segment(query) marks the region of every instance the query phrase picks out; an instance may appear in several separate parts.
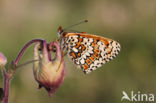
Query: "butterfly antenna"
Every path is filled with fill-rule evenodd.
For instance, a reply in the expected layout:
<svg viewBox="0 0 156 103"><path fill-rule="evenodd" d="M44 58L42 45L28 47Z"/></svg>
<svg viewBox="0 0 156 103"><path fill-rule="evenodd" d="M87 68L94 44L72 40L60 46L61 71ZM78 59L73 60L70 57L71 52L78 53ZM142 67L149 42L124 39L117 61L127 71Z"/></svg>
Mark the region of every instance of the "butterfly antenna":
<svg viewBox="0 0 156 103"><path fill-rule="evenodd" d="M82 21L77 23L69 26L63 29L66 30L67 30L67 29L81 24L84 23L88 22L88 20L84 20Z"/></svg>

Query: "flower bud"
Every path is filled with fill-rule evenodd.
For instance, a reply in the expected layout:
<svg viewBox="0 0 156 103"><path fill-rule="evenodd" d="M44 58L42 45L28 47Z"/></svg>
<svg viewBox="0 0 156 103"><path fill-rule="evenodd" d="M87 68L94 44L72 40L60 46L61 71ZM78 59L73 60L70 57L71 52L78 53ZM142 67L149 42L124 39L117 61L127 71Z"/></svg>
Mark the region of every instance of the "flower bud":
<svg viewBox="0 0 156 103"><path fill-rule="evenodd" d="M57 47L56 48L55 60L54 58L52 61L50 51L47 50L50 50L46 47L48 47L45 41L43 43L42 50L41 47L39 43L35 45L34 50L34 60L38 60L39 61L35 61L33 65L33 70L34 76L36 80L39 84L39 88L44 87L48 92L50 96L56 91L63 81L64 79L65 71L64 60L59 44L56 42L53 43L53 46Z"/></svg>
<svg viewBox="0 0 156 103"><path fill-rule="evenodd" d="M4 54L0 52L0 66L5 66L7 62L7 58L3 55Z"/></svg>

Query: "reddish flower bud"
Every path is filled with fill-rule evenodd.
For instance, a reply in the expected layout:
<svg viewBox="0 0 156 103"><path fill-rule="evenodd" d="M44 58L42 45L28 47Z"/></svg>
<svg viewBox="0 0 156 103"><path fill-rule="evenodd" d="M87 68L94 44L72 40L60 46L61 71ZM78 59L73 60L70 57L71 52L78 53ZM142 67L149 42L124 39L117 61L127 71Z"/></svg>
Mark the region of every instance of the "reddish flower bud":
<svg viewBox="0 0 156 103"><path fill-rule="evenodd" d="M5 66L7 62L7 58L0 52L0 66Z"/></svg>

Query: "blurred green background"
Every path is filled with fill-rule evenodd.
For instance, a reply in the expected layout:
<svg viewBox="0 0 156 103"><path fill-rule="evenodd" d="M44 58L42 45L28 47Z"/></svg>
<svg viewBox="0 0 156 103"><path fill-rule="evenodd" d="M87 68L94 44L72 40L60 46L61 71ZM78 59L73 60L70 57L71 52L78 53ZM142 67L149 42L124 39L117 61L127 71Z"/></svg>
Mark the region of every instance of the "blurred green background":
<svg viewBox="0 0 156 103"><path fill-rule="evenodd" d="M66 65L66 76L64 81L60 88L55 93L51 99L48 95L45 89L37 90L38 85L36 81L34 80L32 70L32 65L26 65L19 70L12 81L10 95L10 103L121 103L122 92L124 89L129 95L132 90L137 93L139 91L147 94L152 93L156 95L156 32L156 0L76 0L6 0L0 0L0 51L4 53L7 57L9 62L15 59L19 51L25 43L35 38L41 38L45 39L49 42L57 38L57 29L60 24L65 27L85 19L89 19L89 22L72 28L72 29L89 33L95 34L114 39L121 44L121 51L115 59L93 72L85 76L82 71L77 69L71 62L67 56L65 57ZM32 59L33 49L31 46L25 53L20 62L20 64ZM3 82L2 76L0 76L0 87L2 87L2 80ZM123 103L127 103L126 99Z"/></svg>

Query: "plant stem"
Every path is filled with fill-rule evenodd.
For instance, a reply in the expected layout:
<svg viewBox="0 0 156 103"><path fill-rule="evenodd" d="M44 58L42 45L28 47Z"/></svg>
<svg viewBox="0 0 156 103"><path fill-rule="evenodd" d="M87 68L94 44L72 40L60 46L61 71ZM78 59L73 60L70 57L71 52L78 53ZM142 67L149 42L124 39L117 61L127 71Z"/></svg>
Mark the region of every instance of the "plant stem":
<svg viewBox="0 0 156 103"><path fill-rule="evenodd" d="M9 83L10 85L10 80L6 71L4 67L2 67L2 69L4 80L4 91L3 89L4 93L4 96L2 100L2 103L8 103L9 91L10 86Z"/></svg>
<svg viewBox="0 0 156 103"><path fill-rule="evenodd" d="M15 64L16 65L17 65L20 59L24 52L27 48L28 47L33 43L38 42L43 42L43 40L41 39L34 39L30 41L26 44L24 46L20 52L19 53L14 62Z"/></svg>
<svg viewBox="0 0 156 103"><path fill-rule="evenodd" d="M23 65L17 66L17 65L25 50L32 44L36 42L40 42L41 43L45 40L39 39L34 39L30 41L26 44L24 46L19 53L15 60L15 62L14 60L12 65L11 63L11 69L10 67L7 73L6 70L4 66L1 67L2 69L4 81L4 88L3 90L4 92L3 91L4 95L2 101L2 103L8 103L9 99L9 95L10 81L14 74L15 74L16 68L20 67L21 66ZM28 63L30 63L29 61Z"/></svg>

